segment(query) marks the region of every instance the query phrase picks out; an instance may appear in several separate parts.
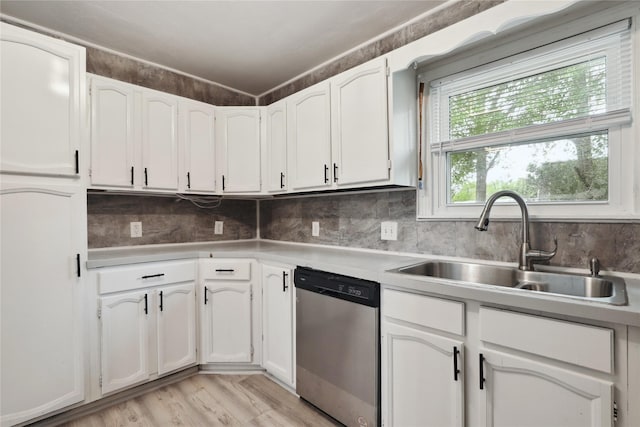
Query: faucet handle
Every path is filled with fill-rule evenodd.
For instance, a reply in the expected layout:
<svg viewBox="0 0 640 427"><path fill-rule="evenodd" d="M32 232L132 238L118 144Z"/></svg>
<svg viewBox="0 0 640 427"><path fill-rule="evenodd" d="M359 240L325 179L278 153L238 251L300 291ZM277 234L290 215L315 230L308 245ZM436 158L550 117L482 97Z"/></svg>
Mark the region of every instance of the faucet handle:
<svg viewBox="0 0 640 427"><path fill-rule="evenodd" d="M527 251L527 258L532 261L548 261L556 255L558 247L557 236L554 236L554 248L552 251L548 251L536 249L531 249Z"/></svg>
<svg viewBox="0 0 640 427"><path fill-rule="evenodd" d="M594 257L592 258L591 258L589 262L591 274L592 277L598 277L599 275L600 267L600 263L598 258Z"/></svg>

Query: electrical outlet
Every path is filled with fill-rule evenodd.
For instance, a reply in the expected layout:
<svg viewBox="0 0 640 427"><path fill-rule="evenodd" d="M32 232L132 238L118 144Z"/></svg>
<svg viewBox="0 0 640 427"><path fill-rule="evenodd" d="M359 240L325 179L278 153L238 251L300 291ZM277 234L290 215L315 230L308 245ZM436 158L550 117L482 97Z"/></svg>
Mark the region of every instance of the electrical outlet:
<svg viewBox="0 0 640 427"><path fill-rule="evenodd" d="M130 234L132 238L137 238L142 237L142 223L140 222L130 222Z"/></svg>
<svg viewBox="0 0 640 427"><path fill-rule="evenodd" d="M381 240L397 240L397 222L391 221L385 221L381 223Z"/></svg>
<svg viewBox="0 0 640 427"><path fill-rule="evenodd" d="M223 221L215 221L214 226L214 234L219 234L217 235L223 234Z"/></svg>
<svg viewBox="0 0 640 427"><path fill-rule="evenodd" d="M319 221L312 221L312 236L314 237L318 237L320 233Z"/></svg>

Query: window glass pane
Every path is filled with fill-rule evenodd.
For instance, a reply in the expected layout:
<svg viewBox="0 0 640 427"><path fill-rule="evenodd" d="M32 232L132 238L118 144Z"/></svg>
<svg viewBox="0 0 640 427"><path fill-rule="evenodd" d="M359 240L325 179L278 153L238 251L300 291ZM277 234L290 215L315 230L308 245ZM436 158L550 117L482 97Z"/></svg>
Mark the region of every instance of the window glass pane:
<svg viewBox="0 0 640 427"><path fill-rule="evenodd" d="M607 112L606 97L606 57L596 59L483 88L455 95L449 97L449 138L454 139L502 131L532 125L549 123Z"/></svg>
<svg viewBox="0 0 640 427"><path fill-rule="evenodd" d="M585 135L570 136L550 141L539 141L521 144L508 144L457 152L447 153L449 192L448 202L453 204L476 203L484 203L488 195L500 190L509 189L516 191L528 201L608 201L608 135L607 131Z"/></svg>

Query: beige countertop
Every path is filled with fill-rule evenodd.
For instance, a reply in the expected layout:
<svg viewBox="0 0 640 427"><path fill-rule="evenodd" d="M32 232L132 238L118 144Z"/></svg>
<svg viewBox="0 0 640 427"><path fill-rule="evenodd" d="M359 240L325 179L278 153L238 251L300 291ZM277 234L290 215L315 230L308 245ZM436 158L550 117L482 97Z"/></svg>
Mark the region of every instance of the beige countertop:
<svg viewBox="0 0 640 427"><path fill-rule="evenodd" d="M254 258L262 261L279 263L294 266L305 266L317 269L379 282L387 287L455 298L473 300L499 307L525 310L635 326L640 328L640 276L631 274L610 274L625 277L629 305L616 306L568 297L561 297L543 293L496 286L467 283L429 277L420 277L388 271L428 259L455 259L450 257L410 254L401 254L378 251L326 246L258 240L229 242L140 246L136 247L96 249L90 250L86 268L93 269L147 262L154 262L184 259L215 258ZM502 265L506 263L491 263ZM577 272L587 272L573 269Z"/></svg>

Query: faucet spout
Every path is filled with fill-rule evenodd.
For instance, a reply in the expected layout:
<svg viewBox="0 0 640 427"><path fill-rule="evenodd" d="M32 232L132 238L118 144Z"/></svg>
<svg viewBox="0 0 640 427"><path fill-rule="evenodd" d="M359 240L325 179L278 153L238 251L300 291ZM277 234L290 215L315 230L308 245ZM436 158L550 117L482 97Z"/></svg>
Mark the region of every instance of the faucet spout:
<svg viewBox="0 0 640 427"><path fill-rule="evenodd" d="M557 247L557 239L555 239L555 249L551 252L536 250L532 250L530 246L529 231L529 216L528 209L524 200L519 194L511 190L503 190L497 192L490 196L486 202L475 228L480 231L486 231L488 228L490 211L497 199L504 197L510 197L516 201L520 208L522 219L522 242L520 246L519 261L519 270L533 270L533 261L542 261L551 259L556 253Z"/></svg>

